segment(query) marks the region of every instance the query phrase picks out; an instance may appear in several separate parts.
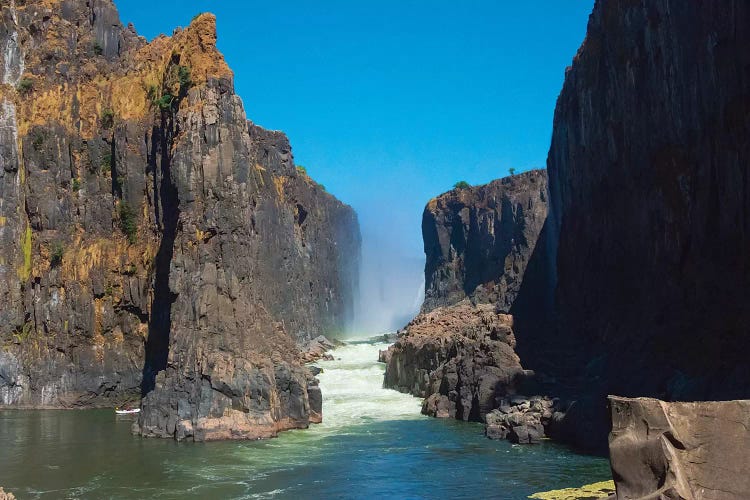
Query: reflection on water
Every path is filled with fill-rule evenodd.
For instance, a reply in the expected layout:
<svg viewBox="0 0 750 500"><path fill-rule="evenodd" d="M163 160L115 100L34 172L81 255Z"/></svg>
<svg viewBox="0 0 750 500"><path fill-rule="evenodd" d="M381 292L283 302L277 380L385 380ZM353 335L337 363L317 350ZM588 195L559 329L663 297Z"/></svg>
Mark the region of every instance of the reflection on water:
<svg viewBox="0 0 750 500"><path fill-rule="evenodd" d="M325 371L319 376L324 396L324 423L309 429L284 433L278 439L255 442L186 443L138 438L129 434L132 421L106 410L67 412L43 411L0 411L0 484L22 498L368 498L375 496L403 498L523 498L534 492L584 484L609 478L608 461L574 454L553 444L525 447L484 439L481 425L431 419L419 415L420 400L381 388L383 367L374 361L385 344L357 343L335 350L337 360L318 363Z"/></svg>

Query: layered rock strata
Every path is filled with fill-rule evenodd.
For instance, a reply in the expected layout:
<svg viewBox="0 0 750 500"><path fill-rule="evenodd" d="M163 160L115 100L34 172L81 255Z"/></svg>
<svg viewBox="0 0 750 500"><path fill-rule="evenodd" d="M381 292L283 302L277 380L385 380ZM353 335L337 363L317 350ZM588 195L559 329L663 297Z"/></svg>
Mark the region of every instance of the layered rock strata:
<svg viewBox="0 0 750 500"><path fill-rule="evenodd" d="M617 498L625 499L648 498L675 498L701 500L706 499L736 500L750 498L750 476L747 469L750 459L750 401L699 402L695 403L671 403L645 398L632 399L619 397L610 397L612 429L609 439L610 458L617 491Z"/></svg>
<svg viewBox="0 0 750 500"><path fill-rule="evenodd" d="M123 27L111 1L28 0L2 3L0 33L2 84L0 88L0 248L0 404L18 407L107 406L144 395L138 429L142 434L200 440L266 437L286 428L303 427L321 418L319 390L311 374L300 364L297 343L344 329L350 318L358 268L359 234L356 214L295 168L289 142L281 132L269 132L248 122L240 98L234 93L232 73L217 50L214 16L199 14L188 27L146 43L131 27Z"/></svg>

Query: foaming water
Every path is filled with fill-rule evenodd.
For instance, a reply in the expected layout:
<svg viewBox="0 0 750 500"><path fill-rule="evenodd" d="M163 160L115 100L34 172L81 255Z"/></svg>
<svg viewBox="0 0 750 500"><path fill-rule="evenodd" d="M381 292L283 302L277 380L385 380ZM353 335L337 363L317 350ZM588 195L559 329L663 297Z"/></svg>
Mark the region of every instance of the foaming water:
<svg viewBox="0 0 750 500"><path fill-rule="evenodd" d="M391 498L524 498L534 492L584 484L610 478L607 460L579 455L549 443L528 448L485 439L480 425L422 417L419 399L382 388L383 365L376 362L378 350L387 346L381 343L353 342L332 352L336 359L317 363L324 371L318 376L324 396L324 422L309 429L283 433L278 439L254 442L185 443L133 437L129 432L131 421L118 419L107 410L71 412L37 411L0 411L0 484L22 498L368 498L376 496Z"/></svg>

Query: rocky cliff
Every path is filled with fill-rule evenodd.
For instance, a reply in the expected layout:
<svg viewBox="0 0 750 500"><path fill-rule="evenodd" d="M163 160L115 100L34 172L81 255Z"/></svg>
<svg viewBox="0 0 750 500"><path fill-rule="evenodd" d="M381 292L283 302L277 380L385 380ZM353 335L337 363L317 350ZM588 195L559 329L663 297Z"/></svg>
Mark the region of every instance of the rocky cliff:
<svg viewBox="0 0 750 500"><path fill-rule="evenodd" d="M750 109L750 5L743 1L710 2L598 0L590 19L586 39L567 74L555 111L553 138L548 163L551 199L549 224L556 234L558 330L538 338L539 343L557 345L561 371L578 376L597 396L603 410L605 393L633 396L653 396L668 400L732 399L749 395L750 371L743 354L750 346L747 291L750 282L750 180L748 176Z"/></svg>
<svg viewBox="0 0 750 500"><path fill-rule="evenodd" d="M547 179L545 170L535 170L493 181L489 184L462 189L455 189L429 201L423 215L422 230L426 258L425 275L425 298L422 311L429 311L440 306L453 305L468 297L479 303L495 303L503 312L509 312L519 291L525 271L545 222L548 208Z"/></svg>
<svg viewBox="0 0 750 500"><path fill-rule="evenodd" d="M124 28L111 1L30 0L2 3L0 33L2 84L0 88L0 336L0 404L39 407L109 405L144 394L141 428L143 434L207 439L264 436L320 418L320 408L310 408L309 393L319 402L314 380L298 361L297 342L343 329L350 317L359 251L357 216L294 166L290 145L283 133L266 131L247 121L241 100L233 91L233 74L216 48L215 18L199 14L188 27L148 43L130 27Z"/></svg>
<svg viewBox="0 0 750 500"><path fill-rule="evenodd" d="M521 288L527 268L543 233L547 210L547 180L545 170L536 170L502 179L483 186L454 190L430 201L425 209L422 226L426 259L426 295L421 314L400 332L396 342L381 358L386 363L385 386L425 398L422 413L438 417L480 421L493 410L509 402L511 397L516 396L531 374L523 369L515 351L514 318L509 314L517 302L529 304L535 302ZM544 279L545 273L535 272L528 281ZM519 420L513 427L523 428L528 440L528 428ZM510 435L499 431L491 435L504 438Z"/></svg>

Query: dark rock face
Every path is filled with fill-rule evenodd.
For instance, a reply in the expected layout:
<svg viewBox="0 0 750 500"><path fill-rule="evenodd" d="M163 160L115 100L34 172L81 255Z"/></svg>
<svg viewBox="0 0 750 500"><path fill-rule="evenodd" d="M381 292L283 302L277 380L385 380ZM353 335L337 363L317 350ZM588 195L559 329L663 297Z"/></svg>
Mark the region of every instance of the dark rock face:
<svg viewBox="0 0 750 500"><path fill-rule="evenodd" d="M297 343L346 328L351 315L360 243L356 214L295 168L287 137L247 122L241 100L233 92L233 76L216 47L215 19L210 14L197 17L188 28L149 43L120 25L114 6L106 0L88 3L27 1L20 5L3 3L0 46L4 47L0 93L0 247L0 404L16 406L107 406L144 394L139 430L144 434L196 439L255 438L320 420L320 393L310 373L300 365Z"/></svg>
<svg viewBox="0 0 750 500"><path fill-rule="evenodd" d="M518 444L538 444L545 435L545 428L549 425L555 414L559 401L550 399L546 397L536 397L528 398L520 396L502 398L499 404L498 408L487 414L485 418L485 435L492 439L506 439Z"/></svg>
<svg viewBox="0 0 750 500"><path fill-rule="evenodd" d="M508 394L514 394L516 386L523 378L525 374L513 349L515 345L511 316L496 312L494 306L485 304L474 306L466 301L455 306L437 309L420 315L407 326L385 356L387 362L384 386L426 398L421 412L436 417L478 421L499 404L497 400Z"/></svg>
<svg viewBox="0 0 750 500"><path fill-rule="evenodd" d="M426 281L423 311L427 312L437 307L455 304L468 297L479 303L494 303L504 312L509 312L520 288L526 268L541 232L547 215L548 202L546 171L536 170L498 180L485 185L453 190L430 201L424 211L422 229L426 258L425 277Z"/></svg>
<svg viewBox="0 0 750 500"><path fill-rule="evenodd" d="M750 284L750 211L750 182L748 174L750 111L750 5L742 1L710 2L599 0L590 19L587 37L566 77L555 113L553 137L548 163L551 205L548 225L556 235L558 329L533 340L538 344L551 346L557 353L559 373L578 378L582 392L595 393L599 403L591 410L603 414L605 393L677 400L733 399L749 396L750 372L744 355L750 345L747 291ZM524 363L535 369L538 358L523 356Z"/></svg>
<svg viewBox="0 0 750 500"><path fill-rule="evenodd" d="M380 354L380 360L386 363L385 386L425 398L422 413L437 417L481 421L509 395L515 395L532 374L524 370L515 351L516 344L510 312L521 291L524 276L542 234L547 213L547 187L546 172L538 170L495 181L487 185L454 190L430 201L425 209L422 227L427 261L425 270L426 296L421 314L401 332L395 344ZM535 442L545 434L538 419L508 427L508 432L493 432L499 425L488 430L489 437L507 438L526 443ZM524 303L538 305L530 297ZM537 278L547 276L536 270Z"/></svg>
<svg viewBox="0 0 750 500"><path fill-rule="evenodd" d="M750 401L703 402L695 403L671 403L645 398L634 399L611 397L612 429L609 440L612 469L617 489L617 498L629 498L742 499L750 497L750 477L747 473L747 465L750 461L750 434L746 431L750 425Z"/></svg>
<svg viewBox="0 0 750 500"><path fill-rule="evenodd" d="M749 213L750 185L747 172L750 95L750 75L744 69L750 62L750 5L739 1L724 2L719 6L700 1L689 5L675 0L660 0L644 5L622 0L598 1L591 18L587 38L568 74L557 105L552 145L548 162L553 217L559 230L558 271L558 303L564 331L589 346L588 358L603 357L598 363L609 381L607 389L619 394L643 393L670 398L711 399L748 395L750 371L742 353L750 344L747 292L750 281Z"/></svg>

